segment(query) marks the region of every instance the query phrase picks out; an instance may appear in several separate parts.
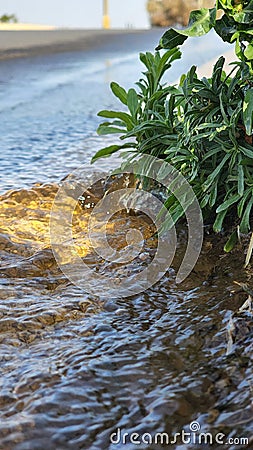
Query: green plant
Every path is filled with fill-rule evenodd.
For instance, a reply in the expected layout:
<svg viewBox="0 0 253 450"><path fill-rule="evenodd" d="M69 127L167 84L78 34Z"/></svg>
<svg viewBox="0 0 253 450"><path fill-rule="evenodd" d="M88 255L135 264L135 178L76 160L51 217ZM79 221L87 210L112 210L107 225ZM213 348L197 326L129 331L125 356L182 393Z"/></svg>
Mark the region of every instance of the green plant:
<svg viewBox="0 0 253 450"><path fill-rule="evenodd" d="M161 114L163 114L167 95L177 89L171 86L166 87L161 85L161 80L165 72L170 68L173 61L181 57L181 53L176 47L166 52L162 57L157 51L154 55L152 53L140 54L140 59L147 69L143 74L145 78L142 78L136 83L139 89L139 92L132 88L127 92L115 82L111 82L111 89L114 94L128 110L128 112L102 110L97 115L114 121L103 122L98 128L98 134L102 135L109 134L121 134L121 140L128 138L135 138L135 140L125 144L109 146L98 151L91 161L94 161L100 157L108 156L117 151L126 148L132 148L141 153L151 153L158 157L160 153L159 146L155 145L153 137L163 136L168 131L167 126L163 121ZM153 126L156 126L160 132L154 133ZM152 130L149 129L152 123Z"/></svg>
<svg viewBox="0 0 253 450"><path fill-rule="evenodd" d="M207 33L213 28L223 41L231 43L236 42L235 51L237 56L240 60L245 62L249 67L252 74L253 67L253 28L252 24L253 14L253 0L217 0L215 7L209 9L205 8L191 12L188 27L182 30L169 29L162 37L159 45L156 49L171 48L180 45L189 37L201 36Z"/></svg>
<svg viewBox="0 0 253 450"><path fill-rule="evenodd" d="M16 15L13 14L9 15L5 14L1 16L0 17L0 23L17 23L18 21Z"/></svg>
<svg viewBox="0 0 253 450"><path fill-rule="evenodd" d="M98 115L114 120L105 122L97 129L100 134L119 133L121 140L131 139L127 142L102 149L93 157L93 161L100 157L109 155L121 149L130 148L130 158L134 158L143 153L152 155L164 159L177 168L190 183L200 203L205 221L212 221L215 232L221 231L226 220L235 227L224 249L230 251L237 239L237 224L241 233L248 233L253 209L253 155L252 138L253 116L253 79L252 66L253 56L250 52L252 31L244 20L253 23L253 1L238 2L217 0L215 8L193 11L190 16L189 27L184 30L169 29L161 38L158 49L155 53L140 54L140 59L146 68L144 75L137 83L138 90L131 89L127 92L115 82L111 84L112 91L127 108L129 112L101 111ZM224 57L219 58L214 67L211 78L198 79L194 65L186 75L182 75L178 86L167 86L162 84L162 77L174 60L180 58L181 54L178 48L189 36L199 36L208 32L212 27L223 39L233 43L236 38L236 51L239 61L234 62L230 74L224 72ZM184 214L178 201L169 192L165 204L175 223ZM225 15L217 19L217 12L220 7ZM168 50L161 56L159 51L163 48Z"/></svg>

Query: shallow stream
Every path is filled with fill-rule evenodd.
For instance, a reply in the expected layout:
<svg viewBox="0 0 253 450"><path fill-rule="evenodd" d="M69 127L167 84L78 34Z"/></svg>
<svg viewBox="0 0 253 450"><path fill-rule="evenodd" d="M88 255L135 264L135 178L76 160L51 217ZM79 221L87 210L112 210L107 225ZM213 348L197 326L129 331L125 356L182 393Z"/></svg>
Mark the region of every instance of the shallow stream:
<svg viewBox="0 0 253 450"><path fill-rule="evenodd" d="M4 450L129 449L137 448L155 450L166 448L181 450L201 448L198 432L207 433L204 448L239 449L252 448L253 424L252 320L251 291L246 292L252 283L252 269L243 270L245 247L244 242L228 256L223 253L224 236L214 236L207 227L202 254L192 274L181 285L175 283L175 274L183 255L186 232L183 228L178 230L178 250L172 266L158 283L146 292L126 298L113 299L109 288L104 299L86 293L68 281L57 265L50 245L49 224L52 203L59 187L60 178L90 157L101 144L101 139L95 136L96 119L94 111L115 105L108 92L110 78L131 85L139 69L136 59L136 51L155 46L161 31L153 30L148 36L140 34L136 39L97 50L97 54L70 54L1 62L2 98L2 174L0 206L0 255L1 259L0 280L0 448ZM130 263L127 274L129 278L149 264L156 248L156 241L150 224L144 215L123 213L113 219L107 235L120 250L125 246L124 236L131 227L141 230L145 238L142 254ZM89 246L86 227L92 208L83 208L78 204L73 215L73 234L78 254L94 272L100 271L113 278L125 275L119 267L100 259ZM212 57L219 47L209 42ZM93 195L99 199L104 193L101 189ZM82 71L82 58L87 62ZM103 166L111 167L107 160Z"/></svg>

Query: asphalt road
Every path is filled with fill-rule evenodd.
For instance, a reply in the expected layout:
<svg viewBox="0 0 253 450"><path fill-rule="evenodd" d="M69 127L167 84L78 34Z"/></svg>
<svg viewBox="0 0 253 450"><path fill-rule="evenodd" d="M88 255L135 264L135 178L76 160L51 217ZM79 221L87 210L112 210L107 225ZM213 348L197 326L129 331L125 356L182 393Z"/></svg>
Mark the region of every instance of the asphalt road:
<svg viewBox="0 0 253 450"><path fill-rule="evenodd" d="M149 33L150 35L150 30L116 30L118 29L109 30L97 29L99 30L69 29L61 29L63 30L9 31L4 31L0 30L0 59L6 59L44 54L86 50L111 40L115 41L115 38L123 37L126 35L134 36L138 34Z"/></svg>

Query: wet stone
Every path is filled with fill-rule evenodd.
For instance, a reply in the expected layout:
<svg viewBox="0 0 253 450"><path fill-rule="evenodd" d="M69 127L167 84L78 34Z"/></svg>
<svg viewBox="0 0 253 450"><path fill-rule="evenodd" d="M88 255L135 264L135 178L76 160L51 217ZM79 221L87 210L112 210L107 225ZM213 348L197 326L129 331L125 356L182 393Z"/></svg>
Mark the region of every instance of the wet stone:
<svg viewBox="0 0 253 450"><path fill-rule="evenodd" d="M106 302L105 302L103 306L105 311L110 312L114 312L118 310L118 306L114 303L110 301Z"/></svg>
<svg viewBox="0 0 253 450"><path fill-rule="evenodd" d="M94 330L96 334L97 333L109 333L114 331L112 327L110 325L102 324L101 325L97 325Z"/></svg>

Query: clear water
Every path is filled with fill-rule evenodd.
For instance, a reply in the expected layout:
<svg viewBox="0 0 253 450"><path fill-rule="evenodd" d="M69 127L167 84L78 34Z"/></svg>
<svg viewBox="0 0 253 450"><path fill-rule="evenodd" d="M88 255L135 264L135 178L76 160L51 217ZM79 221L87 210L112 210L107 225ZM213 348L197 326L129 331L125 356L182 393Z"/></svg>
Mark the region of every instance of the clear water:
<svg viewBox="0 0 253 450"><path fill-rule="evenodd" d="M36 182L55 181L65 175L80 164L89 162L95 151L104 145L105 138L96 136L96 129L99 123L97 111L107 108L120 108L120 104L110 92L109 83L113 80L129 89L138 80L144 67L138 60L138 51L153 50L158 43L162 30L151 30L151 31L120 37L116 42L112 40L93 51L66 53L5 61L0 61L0 118L1 140L0 156L1 168L0 188L2 192L13 187L27 187ZM167 77L167 81L175 81L181 73L187 70L193 63L202 64L228 47L212 34L202 40L195 39L186 43L184 57L172 67ZM105 160L108 168L111 163ZM111 137L105 141L112 141Z"/></svg>

